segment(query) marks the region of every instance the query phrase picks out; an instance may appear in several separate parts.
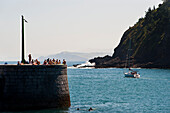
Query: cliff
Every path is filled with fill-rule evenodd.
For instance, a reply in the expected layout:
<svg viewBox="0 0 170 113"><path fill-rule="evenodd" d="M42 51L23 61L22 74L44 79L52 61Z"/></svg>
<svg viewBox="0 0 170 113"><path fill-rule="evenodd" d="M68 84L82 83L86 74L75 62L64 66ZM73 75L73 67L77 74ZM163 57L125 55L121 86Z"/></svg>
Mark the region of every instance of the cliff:
<svg viewBox="0 0 170 113"><path fill-rule="evenodd" d="M149 8L144 18L140 18L136 24L132 27L131 27L126 31L124 33L119 44L114 50L114 54L111 56L100 57L89 60L91 63L95 62L96 64L96 68L115 67L125 67L126 59L127 54L129 46L129 41L131 37L131 49L132 47L131 53L131 57L133 60L133 65L134 67L153 68L170 68L170 51L169 53L170 47L170 18L170 1L168 0L162 4L161 3L157 9L153 8L153 9Z"/></svg>

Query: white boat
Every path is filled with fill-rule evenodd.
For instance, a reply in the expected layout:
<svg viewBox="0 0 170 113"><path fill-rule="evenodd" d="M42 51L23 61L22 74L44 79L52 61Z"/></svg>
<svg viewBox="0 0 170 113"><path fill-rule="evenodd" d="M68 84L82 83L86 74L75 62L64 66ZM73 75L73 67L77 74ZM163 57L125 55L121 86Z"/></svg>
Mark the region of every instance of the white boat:
<svg viewBox="0 0 170 113"><path fill-rule="evenodd" d="M124 73L125 77L138 78L140 78L140 74L136 71L133 70L129 68L129 71Z"/></svg>
<svg viewBox="0 0 170 113"><path fill-rule="evenodd" d="M140 74L136 71L131 69L131 64L130 66L131 62L131 49L132 51L131 46L131 39L130 37L129 46L127 58L126 62L128 59L128 63L129 71L128 72L124 72L125 77L138 78L140 78ZM127 62L126 63L127 65ZM125 65L125 67L126 67L126 66Z"/></svg>

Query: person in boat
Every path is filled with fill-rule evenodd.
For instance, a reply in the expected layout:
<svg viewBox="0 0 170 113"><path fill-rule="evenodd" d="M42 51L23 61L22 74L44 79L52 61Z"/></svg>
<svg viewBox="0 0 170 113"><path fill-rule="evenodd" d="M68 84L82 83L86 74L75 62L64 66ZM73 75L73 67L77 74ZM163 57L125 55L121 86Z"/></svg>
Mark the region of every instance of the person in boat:
<svg viewBox="0 0 170 113"><path fill-rule="evenodd" d="M131 72L131 74L136 74L133 72Z"/></svg>
<svg viewBox="0 0 170 113"><path fill-rule="evenodd" d="M133 70L129 68L129 71L133 71Z"/></svg>
<svg viewBox="0 0 170 113"><path fill-rule="evenodd" d="M137 72L131 69L128 70L132 71L131 74L137 74Z"/></svg>
<svg viewBox="0 0 170 113"><path fill-rule="evenodd" d="M65 65L66 64L66 60L64 58L63 60L63 64Z"/></svg>

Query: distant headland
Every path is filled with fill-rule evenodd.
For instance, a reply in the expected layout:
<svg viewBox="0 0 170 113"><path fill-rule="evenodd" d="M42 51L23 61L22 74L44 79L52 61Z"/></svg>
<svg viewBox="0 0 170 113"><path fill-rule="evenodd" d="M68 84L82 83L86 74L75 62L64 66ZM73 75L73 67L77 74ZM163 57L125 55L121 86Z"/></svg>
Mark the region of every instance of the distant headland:
<svg viewBox="0 0 170 113"><path fill-rule="evenodd" d="M149 8L144 18L140 18L136 24L132 27L131 27L126 31L124 33L119 44L114 50L114 54L111 56L108 55L104 57L99 57L92 59L89 60L89 62L94 63L96 68L103 68L116 67L121 68L125 67L126 61L126 57L129 44L129 40L131 39L132 56L134 68L140 67L143 68L170 68L170 51L169 53L170 47L170 31L169 33L170 27L170 1L166 0L163 4L159 4L158 8L152 7L154 8Z"/></svg>

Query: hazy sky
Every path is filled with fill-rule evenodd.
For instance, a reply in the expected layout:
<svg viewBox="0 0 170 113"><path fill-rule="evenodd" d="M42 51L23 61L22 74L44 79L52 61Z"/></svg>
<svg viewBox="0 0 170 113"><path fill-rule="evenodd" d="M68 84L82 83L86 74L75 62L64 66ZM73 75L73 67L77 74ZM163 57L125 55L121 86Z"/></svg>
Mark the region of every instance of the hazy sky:
<svg viewBox="0 0 170 113"><path fill-rule="evenodd" d="M26 20L29 22L25 24L26 52L25 58L30 52L34 58L40 56L46 56L51 54L55 54L63 51L80 52L107 52L113 53L113 49L119 44L121 37L126 29L127 30L131 26L133 26L137 22L140 17L144 17L145 13L149 7L158 6L158 4L163 2L160 0L0 0L0 60L20 60L21 50L20 51L21 41L21 15L24 15Z"/></svg>

